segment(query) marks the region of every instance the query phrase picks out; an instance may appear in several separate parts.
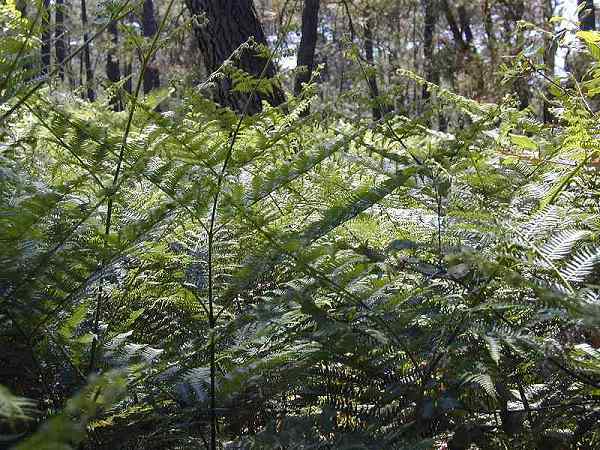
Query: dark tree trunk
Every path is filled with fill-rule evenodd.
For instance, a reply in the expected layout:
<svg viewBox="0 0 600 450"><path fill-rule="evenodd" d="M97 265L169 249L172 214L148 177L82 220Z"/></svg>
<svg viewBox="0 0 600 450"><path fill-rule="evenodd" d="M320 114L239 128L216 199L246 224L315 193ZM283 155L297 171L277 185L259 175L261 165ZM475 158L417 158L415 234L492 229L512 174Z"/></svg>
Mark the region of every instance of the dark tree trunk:
<svg viewBox="0 0 600 450"><path fill-rule="evenodd" d="M142 27L144 36L148 38L152 38L156 35L158 28L155 17L153 0L144 0L143 9ZM160 81L159 70L156 66L154 60L149 60L144 74L143 85L144 93L146 94L159 87L160 87Z"/></svg>
<svg viewBox="0 0 600 450"><path fill-rule="evenodd" d="M255 10L252 0L186 0L187 7L193 15L199 15L205 14L208 24L201 26L195 25L194 30L205 66L210 73L217 71L239 46L252 37L257 44L267 45L267 41ZM239 112L243 112L248 102L247 113L252 114L261 111L261 100L265 100L274 106L280 105L284 100L283 92L276 86L272 94L255 93L250 99L249 94L232 91L233 83L230 77L225 77L217 81L216 101L223 106L228 106ZM236 59L236 66L255 77L272 78L276 73L275 66L261 55L252 49L245 49Z"/></svg>
<svg viewBox="0 0 600 450"><path fill-rule="evenodd" d="M314 61L318 27L318 19L320 4L320 0L305 0L302 17L302 31L301 40L298 51L297 60L297 65L300 70L297 74L295 79L294 90L294 95L300 95L302 88L302 83L309 83L315 65ZM309 114L309 109L307 108L302 114Z"/></svg>
<svg viewBox="0 0 600 450"><path fill-rule="evenodd" d="M120 71L120 63L117 57L118 49L118 26L116 21L111 21L108 27L108 30L111 36L111 46L108 51L106 63L106 72L108 80L112 83L119 82L121 78ZM122 107L119 94L115 94L111 99L111 103L115 111L120 111Z"/></svg>
<svg viewBox="0 0 600 450"><path fill-rule="evenodd" d="M439 76L434 64L433 58L434 54L434 35L437 18L437 12L434 0L421 0L424 16L423 41L424 71L424 76L427 81L433 83L439 83ZM423 87L422 96L423 100L427 100L431 97L427 87Z"/></svg>
<svg viewBox="0 0 600 450"><path fill-rule="evenodd" d="M455 17L449 5L447 0L442 0L441 3L450 30L453 36L454 40L456 46L463 50L465 50L468 44L464 41L462 32L456 21Z"/></svg>
<svg viewBox="0 0 600 450"><path fill-rule="evenodd" d="M56 0L55 23L55 49L56 63L58 67L58 72L60 79L64 81L65 77L65 71L64 62L66 58L66 30L64 24L64 0Z"/></svg>
<svg viewBox="0 0 600 450"><path fill-rule="evenodd" d="M24 0L17 0L16 3L16 7L19 12L25 17L27 14L27 2Z"/></svg>
<svg viewBox="0 0 600 450"><path fill-rule="evenodd" d="M580 28L585 31L595 30L596 28L595 9L593 0L577 0L579 14Z"/></svg>
<svg viewBox="0 0 600 450"><path fill-rule="evenodd" d="M376 121L383 117L383 112L380 104L379 93L376 76L376 71L374 63L373 41L372 24L372 19L370 18L366 21L364 29L365 49L365 56L369 66L367 76L368 86L369 84L370 95L373 102L372 111L373 117Z"/></svg>
<svg viewBox="0 0 600 450"><path fill-rule="evenodd" d="M108 52L107 58L106 69L107 78L112 82L118 82L120 79L120 66L118 57L116 56L118 52L118 30L117 23L113 21L108 25L108 31L111 36L111 47Z"/></svg>
<svg viewBox="0 0 600 450"><path fill-rule="evenodd" d="M86 82L85 84L86 88L86 92L88 100L93 101L95 98L95 93L93 87L93 72L91 64L90 51L89 44L86 42L89 40L88 27L88 21L86 5L86 0L81 0L81 18L83 30L84 30L83 37L85 43L83 55L83 61L85 66Z"/></svg>
<svg viewBox="0 0 600 450"><path fill-rule="evenodd" d="M41 71L42 75L48 75L50 71L51 57L51 39L50 0L43 0L42 24L41 47Z"/></svg>
<svg viewBox="0 0 600 450"><path fill-rule="evenodd" d="M458 9L459 18L461 26L461 31L465 41L467 45L471 44L473 40L473 34L470 23L470 17L464 5L460 5Z"/></svg>

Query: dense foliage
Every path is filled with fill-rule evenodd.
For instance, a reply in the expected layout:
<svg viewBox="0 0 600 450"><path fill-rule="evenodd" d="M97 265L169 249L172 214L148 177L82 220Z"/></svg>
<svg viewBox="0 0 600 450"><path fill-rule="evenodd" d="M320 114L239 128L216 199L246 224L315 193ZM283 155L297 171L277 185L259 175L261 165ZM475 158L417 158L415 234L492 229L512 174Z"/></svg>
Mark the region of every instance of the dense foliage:
<svg viewBox="0 0 600 450"><path fill-rule="evenodd" d="M0 34L0 296L0 431L3 442L18 449L330 448L335 449L598 448L600 444L600 144L595 97L600 81L600 33L579 30L577 36L592 68L583 80L545 79L554 119L544 122L509 95L494 103L475 101L445 89L408 70L397 70L394 76L429 93L426 113L405 115L392 109L377 121L354 109L393 103L396 91L342 109L338 102L320 104L315 80L276 109L264 102L262 111L252 116L217 106L206 94L221 73L214 73L199 85L181 82L141 95L145 68L134 78L132 94L120 89L124 109L115 111L111 88L93 102L47 87L46 80L33 77L30 54L36 50L36 17L25 18L10 0L0 7L3 28ZM524 52L504 74L506 82L545 72L539 51ZM224 65L240 93L272 92L280 80L257 79ZM171 1L159 21L157 34L140 45L146 65L169 40L163 33L171 12ZM363 83L349 93L365 101L370 67L362 67ZM347 51L359 69L365 64L351 42ZM112 8L112 19L124 14L124 9Z"/></svg>

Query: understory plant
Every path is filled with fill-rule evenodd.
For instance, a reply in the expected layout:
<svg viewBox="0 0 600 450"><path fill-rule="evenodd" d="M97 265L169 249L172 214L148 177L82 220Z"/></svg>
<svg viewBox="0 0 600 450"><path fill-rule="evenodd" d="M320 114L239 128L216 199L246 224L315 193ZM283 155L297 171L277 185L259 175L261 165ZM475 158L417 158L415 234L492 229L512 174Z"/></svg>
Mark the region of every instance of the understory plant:
<svg viewBox="0 0 600 450"><path fill-rule="evenodd" d="M0 421L3 438L20 449L67 448L113 449L218 448L346 449L597 448L600 444L600 334L600 197L598 115L590 105L600 76L595 69L583 86L553 84L553 123L541 123L529 111L518 111L511 97L497 104L483 104L455 94L404 70L397 74L430 91L430 115L411 118L391 112L378 121L348 115L325 105L304 116L314 85L276 109L264 103L262 112L250 116L219 107L205 93L211 82L195 87L176 85L141 96L142 73L122 112L115 112L108 96L92 103L62 92L54 92L24 75L21 84L1 87L0 206L0 382ZM3 75L17 73L28 39L14 52L1 54ZM236 88L249 94L274 88L265 80L255 84L241 74ZM598 64L598 33L580 34ZM26 31L30 23L17 18L14 8L1 10L12 24ZM435 130L431 117L448 117L448 131ZM160 43L160 32L148 46L147 62Z"/></svg>

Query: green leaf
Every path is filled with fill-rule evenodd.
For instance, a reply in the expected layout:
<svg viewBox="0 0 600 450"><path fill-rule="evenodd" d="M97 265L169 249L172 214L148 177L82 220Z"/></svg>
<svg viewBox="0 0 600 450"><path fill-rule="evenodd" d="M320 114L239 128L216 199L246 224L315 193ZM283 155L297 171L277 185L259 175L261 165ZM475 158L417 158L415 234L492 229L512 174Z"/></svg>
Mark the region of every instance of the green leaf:
<svg viewBox="0 0 600 450"><path fill-rule="evenodd" d="M500 358L500 346L498 340L490 336L485 335L484 338L489 354L492 360L498 365Z"/></svg>
<svg viewBox="0 0 600 450"><path fill-rule="evenodd" d="M584 41L593 58L600 62L600 45L599 47L600 39L600 33L593 31L577 31L577 36Z"/></svg>
<svg viewBox="0 0 600 450"><path fill-rule="evenodd" d="M76 308L68 319L62 325L59 330L59 334L63 339L68 340L72 338L77 328L82 322L85 318L88 310L88 306L87 303L83 303Z"/></svg>
<svg viewBox="0 0 600 450"><path fill-rule="evenodd" d="M538 146L537 143L530 138L526 136L522 135L510 134L510 136L512 143L524 149L533 150L537 150Z"/></svg>

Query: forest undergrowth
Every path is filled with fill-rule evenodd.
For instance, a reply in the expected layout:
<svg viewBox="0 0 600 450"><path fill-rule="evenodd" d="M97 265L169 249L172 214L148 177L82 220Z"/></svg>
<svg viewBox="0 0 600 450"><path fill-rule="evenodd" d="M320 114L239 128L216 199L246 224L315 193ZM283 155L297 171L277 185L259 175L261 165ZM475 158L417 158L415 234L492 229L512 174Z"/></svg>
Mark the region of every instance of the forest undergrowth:
<svg viewBox="0 0 600 450"><path fill-rule="evenodd" d="M0 33L0 383L0 447L23 449L182 449L186 448L377 449L592 449L600 447L600 144L595 96L600 84L600 32L577 33L593 62L587 78L566 84L547 79L553 119L548 123L517 107L514 95L495 103L479 102L454 93L405 70L397 75L430 93L429 102L417 116L387 110L378 121L334 104L320 105L315 79L277 108L264 103L261 112L251 115L218 106L206 95L219 77L230 76L239 95L273 94L280 79L255 79L228 63L198 86L175 83L142 96L143 72L135 78L132 95L117 85L93 102L50 88L44 79L31 78L25 55L37 47L31 36L34 25L7 3L0 6L3 29ZM144 46L146 64L169 39L160 33L170 14L168 8L155 37ZM531 55L522 54L518 76L534 76L543 69ZM393 90L371 101L363 91L365 110L385 104ZM115 112L115 95L125 107ZM369 67L361 87L369 88ZM115 9L112 19L127 12Z"/></svg>

